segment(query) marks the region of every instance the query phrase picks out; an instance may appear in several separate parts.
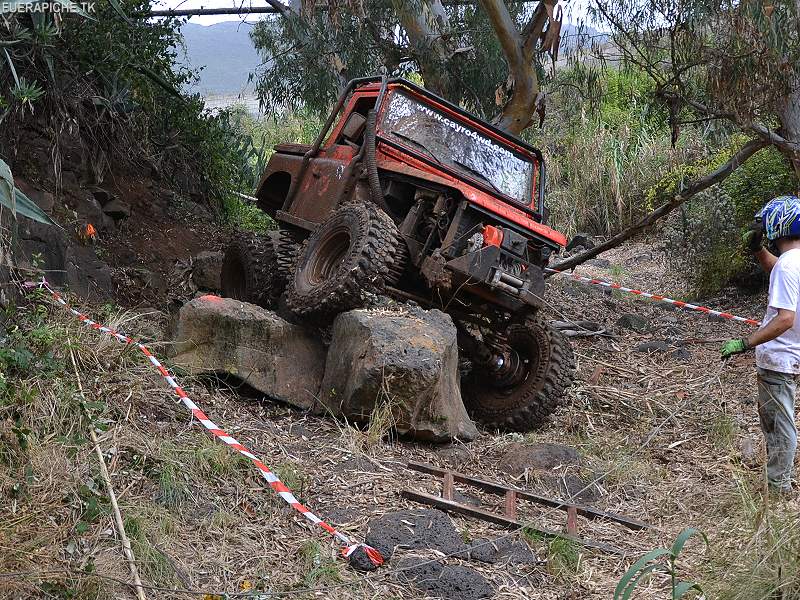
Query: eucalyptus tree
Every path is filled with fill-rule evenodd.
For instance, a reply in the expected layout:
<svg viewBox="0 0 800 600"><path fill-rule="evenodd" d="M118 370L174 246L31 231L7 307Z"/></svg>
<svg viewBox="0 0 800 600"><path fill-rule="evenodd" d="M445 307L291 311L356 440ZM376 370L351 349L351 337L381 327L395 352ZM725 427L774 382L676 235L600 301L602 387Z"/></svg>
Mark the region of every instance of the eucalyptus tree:
<svg viewBox="0 0 800 600"><path fill-rule="evenodd" d="M601 24L610 29L611 38L597 56L601 61L609 56L645 71L653 84L654 98L667 108L674 141L680 136L682 128L689 124L706 123L742 141L725 162L693 179L682 180L654 211L629 228L589 251L559 263L560 268L570 268L626 240L664 216L699 192L721 182L758 151L771 145L782 153L800 176L800 0L591 0L591 13Z"/></svg>
<svg viewBox="0 0 800 600"><path fill-rule="evenodd" d="M534 2L491 0L351 0L347 1L329 0L284 4L278 0L267 0L279 12L275 18L262 20L253 30L252 37L264 60L264 67L258 75L256 91L267 109L304 107L319 112L327 110L341 88L352 78L377 74L382 67L392 76L420 77L427 88L493 121L501 128L517 134L544 115L543 80L548 60L557 57L561 23L557 0L541 0Z"/></svg>

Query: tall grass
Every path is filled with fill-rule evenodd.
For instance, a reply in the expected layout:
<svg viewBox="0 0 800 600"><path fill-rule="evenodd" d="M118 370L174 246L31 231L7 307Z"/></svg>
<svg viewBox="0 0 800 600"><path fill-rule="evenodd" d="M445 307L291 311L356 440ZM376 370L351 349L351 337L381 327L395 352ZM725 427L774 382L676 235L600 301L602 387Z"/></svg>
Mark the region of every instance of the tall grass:
<svg viewBox="0 0 800 600"><path fill-rule="evenodd" d="M753 600L792 599L800 597L800 520L795 501L773 497L766 492L762 494L753 490L753 482L742 476L737 477L738 493L731 498L732 502L727 506L724 521L727 525L718 535L718 543L712 545L713 557L707 566L704 578L709 597L721 600Z"/></svg>
<svg viewBox="0 0 800 600"><path fill-rule="evenodd" d="M646 198L646 191L660 180L666 172L687 160L697 149L689 139L673 148L669 133L633 126L627 122L612 127L600 121L587 121L564 141L548 143L543 151L548 169L548 181L546 202L551 212L550 223L569 236L579 231L604 236L620 231L654 209Z"/></svg>

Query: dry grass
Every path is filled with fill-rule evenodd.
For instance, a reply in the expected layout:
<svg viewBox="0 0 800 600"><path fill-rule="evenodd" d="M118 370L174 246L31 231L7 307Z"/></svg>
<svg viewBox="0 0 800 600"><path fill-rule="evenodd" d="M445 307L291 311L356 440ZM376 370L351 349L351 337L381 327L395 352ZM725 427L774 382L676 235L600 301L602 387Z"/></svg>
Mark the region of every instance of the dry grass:
<svg viewBox="0 0 800 600"><path fill-rule="evenodd" d="M576 341L580 380L551 426L528 435L483 433L475 443L459 446L457 462L449 450L386 437L390 420L380 412L367 429L356 429L267 402L253 401L184 377L182 383L210 417L262 457L311 508L360 541L369 519L395 509L417 507L397 495L404 485L438 493L435 479L402 468L408 460L431 463L551 494L543 477L514 478L498 470L498 461L512 444L548 441L575 446L586 459L580 474L599 485L598 507L651 522L657 530L633 533L607 523L581 521L581 535L612 543L631 553L623 559L566 544L530 541L546 564L522 566L464 563L481 571L497 589L497 598L563 598L568 589L578 598L609 598L620 576L642 552L671 542L686 525L705 530L712 542L708 553L690 543L678 562L683 576L702 582L714 598L772 598L775 585L789 598L797 597L798 511L763 499L760 471L747 468L737 450L744 436L761 445L754 407L739 402L754 393L751 359L743 357L723 366L717 359L717 344L688 343L691 360L632 352L636 344L649 339L718 338L741 334L741 326L578 291L554 281L549 299L571 318L597 320L612 328L619 313L634 309L651 319L655 332ZM97 466L86 438L88 423L76 409L75 382L64 365L64 340L72 339L88 396L93 397L92 413L143 577L150 598L194 598L174 588L213 591L268 590L271 597L416 598L420 594L394 577L395 561L369 576L353 572L338 557L330 539L295 516L266 488L253 469L201 431L140 356L83 327L57 308L35 314L29 306L17 322L40 337L36 343L48 359L29 373L14 375L12 391L5 390L0 411L0 490L0 571L41 574L0 578L1 597L130 598L127 571L97 477ZM639 248L612 256L621 281L671 292L659 260L632 262ZM465 539L490 539L509 534L485 523L454 517L454 523ZM525 506L521 517L541 527L564 528L562 512ZM667 581L657 576L643 584L636 598L663 598ZM759 314L760 299L729 298L737 312ZM134 331L146 325L129 313L126 328ZM499 508L500 498L477 495Z"/></svg>
<svg viewBox="0 0 800 600"><path fill-rule="evenodd" d="M571 136L568 143L555 144L556 152L546 151L545 159L548 169L548 188L547 204L552 212L551 223L559 230L570 236L581 230L600 235L610 235L623 229L654 208L645 199L647 190L677 165L683 164L698 151L682 144L673 149L668 133L642 130L633 135L627 125L623 124L618 129L586 125L580 135Z"/></svg>

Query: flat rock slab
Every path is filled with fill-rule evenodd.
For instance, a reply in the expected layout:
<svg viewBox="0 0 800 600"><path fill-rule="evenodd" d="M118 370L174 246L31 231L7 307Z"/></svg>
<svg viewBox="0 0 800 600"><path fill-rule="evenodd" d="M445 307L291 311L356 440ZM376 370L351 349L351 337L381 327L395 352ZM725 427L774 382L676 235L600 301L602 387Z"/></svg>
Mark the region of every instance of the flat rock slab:
<svg viewBox="0 0 800 600"><path fill-rule="evenodd" d="M238 300L206 295L191 301L181 308L176 331L173 360L175 364L195 373L225 373L233 376L268 396L304 409L310 408L315 401L322 379L326 353L321 342L310 335L305 329L289 323L270 311Z"/></svg>
<svg viewBox="0 0 800 600"><path fill-rule="evenodd" d="M332 414L360 422L369 422L376 408L382 404L390 412L396 431L424 441L443 442L456 438L467 441L477 438L477 428L468 416L461 397L456 330L449 316L437 310L425 311L416 307L400 306L395 309L359 309L340 314L334 322L320 398L321 402Z"/></svg>
<svg viewBox="0 0 800 600"><path fill-rule="evenodd" d="M461 398L455 326L446 314L407 306L351 311L339 315L335 321L328 350L316 331L289 323L273 312L238 300L204 294L181 307L175 331L174 363L196 373L223 373L233 376L266 395L289 403L299 408L363 423L381 419L380 424L400 434L431 442L468 441L477 437L477 429L467 414ZM215 263L210 254L207 263Z"/></svg>
<svg viewBox="0 0 800 600"><path fill-rule="evenodd" d="M584 478L581 473L583 463L580 455L574 448L552 443L541 443L537 444L511 444L508 451L498 461L498 470L518 478L527 472L536 476L539 487L544 488L546 495L554 495L574 502L585 503L595 501L600 495L598 487L591 478Z"/></svg>
<svg viewBox="0 0 800 600"><path fill-rule="evenodd" d="M391 512L371 520L368 525L369 530L365 540L367 544L379 550L387 561L397 548L408 549L434 549L448 555L454 554L465 558L468 547L446 513L435 509L420 509L418 510L404 510Z"/></svg>
<svg viewBox="0 0 800 600"><path fill-rule="evenodd" d="M450 600L478 600L484 598L490 598L495 595L495 591L478 571L470 567L454 565L443 565L439 562L417 557L408 557L398 562L398 568L403 570L398 573L398 578L402 581L409 582L429 597Z"/></svg>

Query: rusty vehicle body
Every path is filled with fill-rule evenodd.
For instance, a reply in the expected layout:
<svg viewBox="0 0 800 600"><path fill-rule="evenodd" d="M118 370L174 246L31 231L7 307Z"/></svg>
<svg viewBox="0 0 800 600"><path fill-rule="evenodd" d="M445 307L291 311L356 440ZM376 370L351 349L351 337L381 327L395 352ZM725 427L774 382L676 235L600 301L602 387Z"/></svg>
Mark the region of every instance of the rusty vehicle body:
<svg viewBox="0 0 800 600"><path fill-rule="evenodd" d="M544 188L545 167L540 151L478 120L456 106L407 81L389 81L378 112L377 149L377 166L386 182L384 194L409 248L409 255L441 299L469 281L462 291L510 310L518 310L524 305L538 306L544 287L542 267L550 252L567 243L563 235L545 225ZM341 119L316 152L313 146L286 144L277 146L256 193L259 207L284 227L311 232L341 203L354 200L369 201L369 189L362 177L360 162L355 160L369 109L373 107L380 93L380 81L353 82L354 91L346 102ZM403 94L434 110L455 127L463 127L530 163L532 177L526 194L521 199L498 193L492 183L456 164L444 163L446 157L432 155L413 141L385 129L381 119L397 94ZM437 241L418 235L419 201L426 193L433 202L430 213L449 222L443 238ZM462 251L474 233L481 233L487 243L476 253L465 255ZM514 268L506 269L506 263L513 263Z"/></svg>
<svg viewBox="0 0 800 600"><path fill-rule="evenodd" d="M401 79L366 78L350 82L313 144L278 144L256 191L257 206L277 222L281 232L263 247L254 239L241 240L227 256L222 279L227 294L267 306L274 305L286 286L286 302L296 315L323 320L358 305L352 284L332 284L346 259L360 243L364 254L359 261L374 264L362 278L368 291L412 300L448 311L459 328L459 346L473 366L475 394L490 388L492 392L465 404L484 422L501 428L527 429L543 421L557 404L571 376L572 356L567 344L538 317L545 288L544 269L551 254L567 243L563 235L548 226L544 200L545 164L540 151L411 82ZM354 240L371 227L376 231L369 242Z"/></svg>

